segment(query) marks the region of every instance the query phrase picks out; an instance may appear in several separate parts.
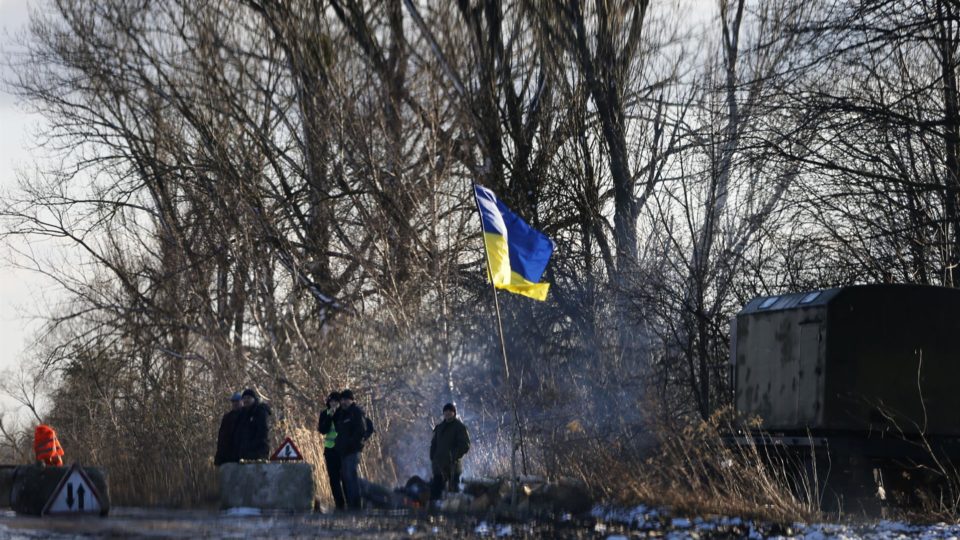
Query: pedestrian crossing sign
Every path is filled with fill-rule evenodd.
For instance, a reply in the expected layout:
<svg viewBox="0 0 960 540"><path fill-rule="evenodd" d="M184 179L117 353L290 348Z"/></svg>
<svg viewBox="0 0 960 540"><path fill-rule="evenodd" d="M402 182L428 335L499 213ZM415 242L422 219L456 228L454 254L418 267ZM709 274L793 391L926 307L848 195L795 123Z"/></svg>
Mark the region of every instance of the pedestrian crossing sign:
<svg viewBox="0 0 960 540"><path fill-rule="evenodd" d="M90 514L99 515L103 510L99 493L90 479L78 463L74 463L62 478L42 510L41 515Z"/></svg>
<svg viewBox="0 0 960 540"><path fill-rule="evenodd" d="M270 459L272 461L303 461L303 456L290 437L286 437L284 441L273 454Z"/></svg>

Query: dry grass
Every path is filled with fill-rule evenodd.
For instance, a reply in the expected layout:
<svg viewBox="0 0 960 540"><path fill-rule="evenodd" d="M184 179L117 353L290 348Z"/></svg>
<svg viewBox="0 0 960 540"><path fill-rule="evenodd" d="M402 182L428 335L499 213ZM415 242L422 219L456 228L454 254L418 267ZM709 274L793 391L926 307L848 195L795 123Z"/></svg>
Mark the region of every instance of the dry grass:
<svg viewBox="0 0 960 540"><path fill-rule="evenodd" d="M754 444L730 445L721 435L730 424L722 412L706 422L678 429L662 426L656 430L656 444L646 449L633 448L628 442L589 445L579 451L570 467L596 492L606 500L624 504L644 503L649 505L670 507L677 511L694 514L713 514L747 516L777 521L809 520L819 515L816 483L801 473L791 476L798 468L784 456L772 455ZM798 480L800 485L792 488L791 483Z"/></svg>
<svg viewBox="0 0 960 540"><path fill-rule="evenodd" d="M204 433L146 422L139 425L124 422L113 425L101 425L99 429L61 430L67 462L77 461L85 465L103 467L108 475L112 504L126 506L209 507L217 505L219 494L218 480L212 457L216 437L208 439Z"/></svg>
<svg viewBox="0 0 960 540"><path fill-rule="evenodd" d="M310 429L279 423L274 431L281 441L286 436L290 436L303 455L305 461L313 465L313 474L318 498L332 502L332 498L327 477L323 453L324 449L322 436L314 429Z"/></svg>
<svg viewBox="0 0 960 540"><path fill-rule="evenodd" d="M908 505L903 512L909 520L917 522L946 522L955 523L960 522L960 470L932 446L928 439L924 435L919 443L930 457L922 464L910 464L909 480L911 487L894 495L905 499ZM903 484L895 487L903 488Z"/></svg>
<svg viewBox="0 0 960 540"><path fill-rule="evenodd" d="M660 426L642 432L653 436L644 441L637 433L624 432L619 436L594 436L582 428L573 433L581 438L552 441L532 436L527 439L531 473L580 478L600 500L613 503L667 506L684 513L751 516L778 521L808 520L822 517L816 496L821 487L792 460L752 444L731 445L721 434L731 432L732 419L726 411L705 422L684 427ZM212 507L218 503L219 485L212 457L219 418L212 419L198 408L151 415L144 421L115 415L115 422L92 423L72 415L57 422L69 460L107 468L114 504L135 506ZM397 440L413 437L408 426L377 416L378 432L363 451L361 476L390 487L400 485L407 479L398 472ZM313 467L318 499L327 504L331 503L321 437L305 413L296 415L300 422L280 420L273 426L272 445L277 445L289 435ZM478 429L470 466L470 474L509 475L509 433ZM912 519L956 521L960 516L959 481L955 470L946 462L939 473L953 478L953 489L922 495L924 509ZM429 434L413 430L427 448Z"/></svg>
<svg viewBox="0 0 960 540"><path fill-rule="evenodd" d="M112 503L116 505L174 507L210 507L216 505L219 497L218 481L215 468L209 460L198 459L194 460L185 459L148 463L141 463L129 460L116 460L106 468L109 476Z"/></svg>
<svg viewBox="0 0 960 540"><path fill-rule="evenodd" d="M808 519L818 514L814 496L798 497L790 488L787 472L790 465L752 445L731 448L719 435L726 421L719 415L709 422L679 430L659 429L655 450L638 448L628 438L619 444L588 439L565 454L565 475L579 477L604 500L627 504L640 502L669 506L679 511L749 516L781 521ZM98 446L83 452L89 456L98 456L97 462L108 463L114 504L156 506L207 506L216 504L218 493L216 473L207 444L194 448L182 441L177 451L155 452L150 460L137 459L136 455L105 444L100 439L87 441ZM274 426L272 440L277 446L286 435L292 438L308 463L313 464L318 498L329 505L331 500L323 456L322 438L314 428L281 421ZM383 453L381 439L388 434L376 435L364 451L361 472L364 477L392 487L400 482L390 456ZM500 461L500 474L509 474L509 463Z"/></svg>

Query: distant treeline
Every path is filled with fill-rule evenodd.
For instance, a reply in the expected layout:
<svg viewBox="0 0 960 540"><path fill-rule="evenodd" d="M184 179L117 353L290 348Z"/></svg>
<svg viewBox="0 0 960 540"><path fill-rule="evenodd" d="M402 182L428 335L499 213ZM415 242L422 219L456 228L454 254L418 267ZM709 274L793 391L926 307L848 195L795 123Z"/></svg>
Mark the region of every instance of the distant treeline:
<svg viewBox="0 0 960 540"><path fill-rule="evenodd" d="M642 446L647 422L705 420L730 400L728 321L753 296L865 282L956 284L960 251L960 98L957 87L960 3L955 0L732 0L681 2L558 0L208 0L51 0L38 4L18 46L7 55L16 76L6 84L44 119L39 142L47 156L3 202L4 233L53 247L63 257L21 257L65 292L35 350L34 376L9 389L31 404L39 381L49 382L50 410L36 413L59 430L69 457L112 466L120 502L190 503L208 497L214 433L230 392L254 385L271 401L279 426L311 429L325 393L350 386L378 425L378 439L366 458L367 474L391 482L426 469L430 426L445 401L456 400L476 443L466 472L502 472L510 459L514 399L519 405L525 462L531 472L578 474L604 484L582 464L591 447L628 452ZM546 303L500 294L512 378L505 380L470 183L484 184L558 246L544 278L552 284ZM27 448L8 425L5 444L15 453Z"/></svg>

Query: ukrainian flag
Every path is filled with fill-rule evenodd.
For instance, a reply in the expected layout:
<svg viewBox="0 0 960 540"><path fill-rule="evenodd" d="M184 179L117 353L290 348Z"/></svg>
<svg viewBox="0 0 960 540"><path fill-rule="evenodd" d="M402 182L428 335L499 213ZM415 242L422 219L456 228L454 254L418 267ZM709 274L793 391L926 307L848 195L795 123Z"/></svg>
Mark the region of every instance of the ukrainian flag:
<svg viewBox="0 0 960 540"><path fill-rule="evenodd" d="M554 250L554 244L547 236L531 227L509 209L488 189L481 186L475 186L475 195L481 219L490 274L495 287L542 301L546 299L549 283L538 283Z"/></svg>

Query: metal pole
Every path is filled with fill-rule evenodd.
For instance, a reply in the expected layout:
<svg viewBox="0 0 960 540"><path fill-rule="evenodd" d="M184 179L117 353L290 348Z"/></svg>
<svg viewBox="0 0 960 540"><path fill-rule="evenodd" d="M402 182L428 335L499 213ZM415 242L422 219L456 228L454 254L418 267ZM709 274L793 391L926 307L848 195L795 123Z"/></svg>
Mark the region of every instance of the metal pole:
<svg viewBox="0 0 960 540"><path fill-rule="evenodd" d="M505 370L505 381L510 389L511 401L515 422L513 432L513 439L511 447L511 481L512 485L511 496L511 506L516 507L517 497L516 450L522 449L524 473L526 475L526 458L523 449L523 442L522 429L517 404L518 397L516 389L510 382L510 371L502 324L502 320L497 291L493 278L491 262L485 244L485 239L483 250L489 279L493 293L497 323L503 363ZM478 217L481 221L481 229L483 233L482 213L476 193L476 183L471 180L471 187L473 191L475 203L478 213Z"/></svg>
<svg viewBox="0 0 960 540"><path fill-rule="evenodd" d="M488 272L488 278L490 282L494 300L496 317L501 348L503 364L505 369L505 378L509 383L510 373L508 360L503 333L502 320L497 291L494 283L490 258L486 248L484 238L484 245L483 250ZM478 211L478 216L481 221L481 231L483 234L482 213L476 193L476 183L471 181L471 188L473 192L476 207Z"/></svg>
<svg viewBox="0 0 960 540"><path fill-rule="evenodd" d="M522 388L522 379L523 373L522 369L518 383L514 389L514 406L513 408L518 436L519 448L521 456L522 470L524 475L528 475L527 458L525 448L525 439L523 427L516 405Z"/></svg>

